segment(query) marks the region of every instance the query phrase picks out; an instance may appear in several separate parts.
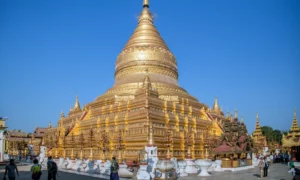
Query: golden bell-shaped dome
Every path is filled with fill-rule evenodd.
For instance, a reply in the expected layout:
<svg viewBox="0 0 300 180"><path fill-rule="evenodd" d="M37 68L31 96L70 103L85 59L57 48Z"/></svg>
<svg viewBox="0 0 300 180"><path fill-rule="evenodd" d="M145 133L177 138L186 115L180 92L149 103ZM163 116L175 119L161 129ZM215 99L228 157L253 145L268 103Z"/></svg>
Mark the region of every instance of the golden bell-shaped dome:
<svg viewBox="0 0 300 180"><path fill-rule="evenodd" d="M152 82L157 83L163 83L167 84L178 85L178 76L177 65L175 56L171 53L169 49L157 30L153 23L153 18L151 13L149 10L149 6L148 1L144 2L144 6L139 18L138 25L130 38L122 51L117 58L115 74L115 85L119 85L128 83L132 83L143 82L145 75L145 69L148 69L149 75Z"/></svg>

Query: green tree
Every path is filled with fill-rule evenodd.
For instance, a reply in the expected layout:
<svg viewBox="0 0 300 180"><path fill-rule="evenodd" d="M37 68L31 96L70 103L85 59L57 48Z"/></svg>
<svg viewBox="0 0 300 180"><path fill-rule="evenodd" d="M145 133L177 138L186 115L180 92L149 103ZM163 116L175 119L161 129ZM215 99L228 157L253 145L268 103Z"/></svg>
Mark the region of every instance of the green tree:
<svg viewBox="0 0 300 180"><path fill-rule="evenodd" d="M281 141L282 137L282 133L281 131L276 129L274 131L272 127L267 126L263 126L261 127L262 133L266 138L267 142L276 142L280 144L282 143Z"/></svg>

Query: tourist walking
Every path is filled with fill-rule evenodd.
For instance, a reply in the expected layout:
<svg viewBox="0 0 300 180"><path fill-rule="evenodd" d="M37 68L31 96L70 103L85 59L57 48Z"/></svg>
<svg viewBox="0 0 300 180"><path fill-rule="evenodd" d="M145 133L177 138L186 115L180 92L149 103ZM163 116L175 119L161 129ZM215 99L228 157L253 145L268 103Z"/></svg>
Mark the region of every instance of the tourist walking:
<svg viewBox="0 0 300 180"><path fill-rule="evenodd" d="M48 180L56 180L57 170L58 172L57 164L52 160L52 156L50 156L49 155L47 164L48 176Z"/></svg>
<svg viewBox="0 0 300 180"><path fill-rule="evenodd" d="M31 168L32 176L32 180L39 180L42 174L41 169L41 165L38 164L38 160L36 159L34 159L33 162L34 164Z"/></svg>
<svg viewBox="0 0 300 180"><path fill-rule="evenodd" d="M6 178L6 174L8 175L8 179L11 180L15 180L16 176L16 174L15 176L16 172L19 177L19 173L16 165L14 161L14 159L10 159L10 162L7 166L6 164L5 170L4 177L3 179L5 180Z"/></svg>
<svg viewBox="0 0 300 180"><path fill-rule="evenodd" d="M263 172L264 168L264 164L263 157L260 157L260 160L258 165L260 172L260 178L263 178L263 174L264 170Z"/></svg>
<svg viewBox="0 0 300 180"><path fill-rule="evenodd" d="M119 180L118 172L119 168L118 162L117 162L115 157L113 157L112 160L111 169L110 180Z"/></svg>
<svg viewBox="0 0 300 180"><path fill-rule="evenodd" d="M263 168L264 173L264 177L267 177L268 175L268 169L269 165L267 160L265 156L264 159L264 170Z"/></svg>

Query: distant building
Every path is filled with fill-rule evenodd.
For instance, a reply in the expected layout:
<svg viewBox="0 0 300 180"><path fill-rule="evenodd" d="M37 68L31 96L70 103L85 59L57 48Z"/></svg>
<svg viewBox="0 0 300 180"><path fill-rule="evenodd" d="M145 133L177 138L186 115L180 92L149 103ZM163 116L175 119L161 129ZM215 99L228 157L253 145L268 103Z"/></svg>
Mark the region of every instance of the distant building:
<svg viewBox="0 0 300 180"><path fill-rule="evenodd" d="M5 152L13 156L22 155L20 156L31 155L38 155L40 150L40 146L42 143L43 138L46 128L41 128L37 127L34 131L35 132L27 134L26 132L19 130L10 130L6 131L5 138ZM29 154L28 149L28 145L31 145L29 144L33 145L33 154Z"/></svg>
<svg viewBox="0 0 300 180"><path fill-rule="evenodd" d="M6 128L7 128L5 124L6 124L6 119L8 118L4 118L0 117L0 162L4 161L3 160L4 148L4 132Z"/></svg>

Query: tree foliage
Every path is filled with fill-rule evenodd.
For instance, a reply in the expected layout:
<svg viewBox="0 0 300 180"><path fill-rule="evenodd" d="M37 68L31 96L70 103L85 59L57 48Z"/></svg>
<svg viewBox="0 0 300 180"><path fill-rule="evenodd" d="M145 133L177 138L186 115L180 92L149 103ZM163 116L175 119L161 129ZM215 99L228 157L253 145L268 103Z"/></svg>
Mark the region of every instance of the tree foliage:
<svg viewBox="0 0 300 180"><path fill-rule="evenodd" d="M282 144L281 139L282 141L282 135L284 132L283 130L283 132L279 130L275 129L274 131L273 128L268 126L263 126L261 127L262 133L266 138L267 142L276 142L280 144Z"/></svg>

